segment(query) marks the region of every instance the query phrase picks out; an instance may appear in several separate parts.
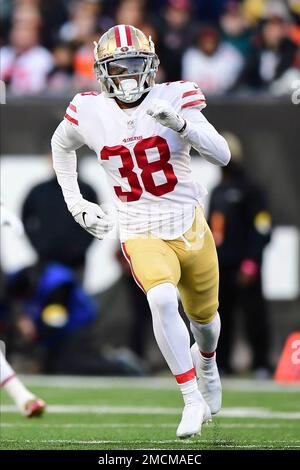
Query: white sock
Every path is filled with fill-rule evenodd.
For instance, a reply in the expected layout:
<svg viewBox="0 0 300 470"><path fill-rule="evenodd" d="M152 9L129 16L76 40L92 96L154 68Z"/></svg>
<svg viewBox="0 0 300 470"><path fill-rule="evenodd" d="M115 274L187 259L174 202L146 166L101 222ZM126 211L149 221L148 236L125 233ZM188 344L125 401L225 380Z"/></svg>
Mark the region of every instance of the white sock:
<svg viewBox="0 0 300 470"><path fill-rule="evenodd" d="M17 377L14 371L8 363L5 357L0 350L0 382L1 386L9 395L15 402L22 411L26 402L35 398L35 397L23 384Z"/></svg>
<svg viewBox="0 0 300 470"><path fill-rule="evenodd" d="M215 352L219 338L221 325L219 313L217 312L214 318L210 323L206 324L201 324L190 319L190 324L193 335L201 353L207 354L211 354ZM216 357L213 354L211 358L207 357L208 358L203 357L203 359L210 359Z"/></svg>
<svg viewBox="0 0 300 470"><path fill-rule="evenodd" d="M194 379L188 381L184 383L178 384L182 394L185 405L187 405L193 403L200 403L204 400L200 392L198 387L196 378L192 378Z"/></svg>
<svg viewBox="0 0 300 470"><path fill-rule="evenodd" d="M185 402L197 402L201 400L202 396L198 389L190 350L190 339L188 331L178 311L178 305L177 292L175 286L170 283L164 283L150 289L147 294L147 298L149 303L152 315L154 334L158 345L171 371L177 380Z"/></svg>

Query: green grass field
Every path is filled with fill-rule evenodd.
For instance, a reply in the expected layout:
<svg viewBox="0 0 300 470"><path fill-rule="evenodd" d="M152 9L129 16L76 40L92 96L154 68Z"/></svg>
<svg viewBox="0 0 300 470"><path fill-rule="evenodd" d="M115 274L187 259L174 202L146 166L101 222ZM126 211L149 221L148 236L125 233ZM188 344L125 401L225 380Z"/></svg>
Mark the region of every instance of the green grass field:
<svg viewBox="0 0 300 470"><path fill-rule="evenodd" d="M48 409L43 417L29 420L20 416L3 391L1 392L0 441L0 449L89 449L100 450L123 449L293 449L300 449L300 387L286 387L277 385L272 382L255 382L247 380L238 380L224 381L223 408L221 414L214 418L212 423L203 426L201 436L183 441L176 439L176 429L179 422L182 409L182 402L175 384L172 379L164 378L134 379L27 377L24 382L38 395L47 401Z"/></svg>

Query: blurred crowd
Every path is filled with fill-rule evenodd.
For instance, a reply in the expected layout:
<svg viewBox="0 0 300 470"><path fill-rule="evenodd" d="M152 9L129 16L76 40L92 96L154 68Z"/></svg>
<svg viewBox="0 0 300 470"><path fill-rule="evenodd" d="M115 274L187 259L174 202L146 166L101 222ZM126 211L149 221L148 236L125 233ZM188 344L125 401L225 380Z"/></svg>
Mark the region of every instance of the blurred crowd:
<svg viewBox="0 0 300 470"><path fill-rule="evenodd" d="M9 93L16 96L41 94L61 95L72 94L78 90L98 88L93 71L93 41L98 39L105 31L116 24L130 24L138 27L153 38L161 63L157 82L182 79L196 81L207 95L222 95L230 93L248 94L265 92L277 95L290 94L292 84L300 78L300 0L124 0L0 0L2 29L0 40L0 79L5 82Z"/></svg>

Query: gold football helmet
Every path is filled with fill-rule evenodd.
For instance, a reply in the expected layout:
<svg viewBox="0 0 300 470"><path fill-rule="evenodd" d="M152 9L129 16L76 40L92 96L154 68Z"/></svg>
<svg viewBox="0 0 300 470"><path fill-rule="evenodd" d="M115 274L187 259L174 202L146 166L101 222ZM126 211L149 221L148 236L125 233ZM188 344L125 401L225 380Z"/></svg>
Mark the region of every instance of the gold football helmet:
<svg viewBox="0 0 300 470"><path fill-rule="evenodd" d="M94 68L97 78L101 85L102 91L104 91L108 97L114 97L124 102L131 103L137 101L142 95L150 90L155 85L155 78L159 64L159 60L155 52L155 48L150 36L148 39L143 32L136 28L128 25L118 25L109 29L106 33L102 35L98 42L94 42L95 47L94 52L95 61Z"/></svg>

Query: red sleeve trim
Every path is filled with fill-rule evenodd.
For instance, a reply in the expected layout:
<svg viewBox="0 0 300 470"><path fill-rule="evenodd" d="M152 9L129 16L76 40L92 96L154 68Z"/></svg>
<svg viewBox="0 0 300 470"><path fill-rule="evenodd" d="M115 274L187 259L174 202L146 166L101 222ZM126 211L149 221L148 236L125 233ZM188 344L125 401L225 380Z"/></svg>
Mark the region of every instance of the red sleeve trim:
<svg viewBox="0 0 300 470"><path fill-rule="evenodd" d="M77 110L76 106L75 106L71 103L70 102L69 107L72 111L77 112Z"/></svg>
<svg viewBox="0 0 300 470"><path fill-rule="evenodd" d="M205 100L203 99L199 99L201 100L197 100L186 103L181 106L181 109L192 106L201 105L199 104L204 104L205 102Z"/></svg>
<svg viewBox="0 0 300 470"><path fill-rule="evenodd" d="M71 117L71 116L66 113L64 117L68 120L74 124L78 126L78 120L75 119Z"/></svg>
<svg viewBox="0 0 300 470"><path fill-rule="evenodd" d="M196 94L202 95L202 91L201 93L199 89L197 90L188 91L184 93L183 92L182 98L189 97L187 96L198 95Z"/></svg>
<svg viewBox="0 0 300 470"><path fill-rule="evenodd" d="M90 91L88 92L83 92L79 94L82 96L97 96L101 93L94 91Z"/></svg>

